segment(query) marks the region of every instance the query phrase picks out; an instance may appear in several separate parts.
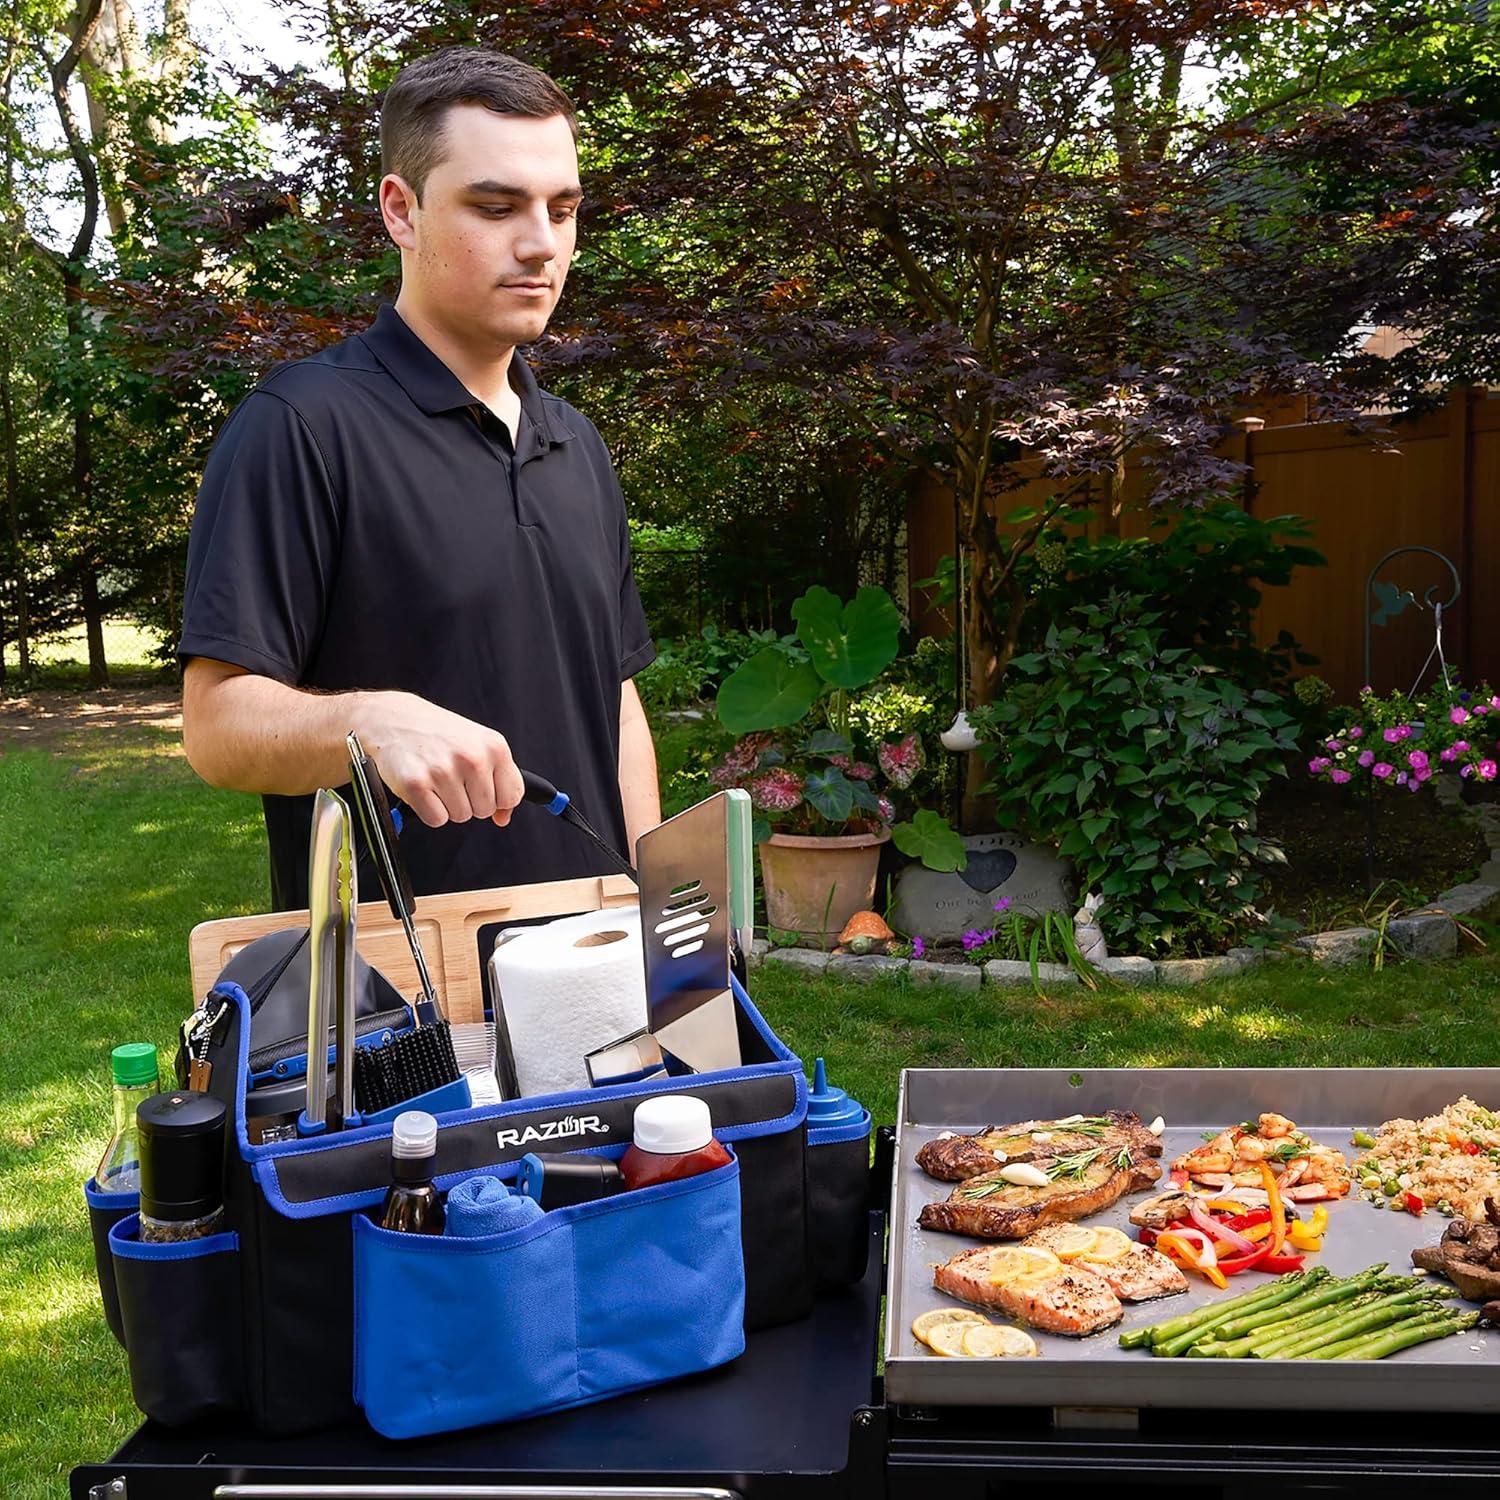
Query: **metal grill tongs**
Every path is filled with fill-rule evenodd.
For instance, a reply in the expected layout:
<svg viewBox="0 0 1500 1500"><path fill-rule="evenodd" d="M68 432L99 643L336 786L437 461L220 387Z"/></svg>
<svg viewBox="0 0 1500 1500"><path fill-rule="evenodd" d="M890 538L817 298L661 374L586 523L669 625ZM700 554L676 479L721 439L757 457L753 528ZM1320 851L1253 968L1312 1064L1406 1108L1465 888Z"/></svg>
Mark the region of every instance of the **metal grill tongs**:
<svg viewBox="0 0 1500 1500"><path fill-rule="evenodd" d="M313 1134L340 1129L354 1113L353 1057L356 994L355 975L357 880L350 811L344 799L329 789L319 789L314 801L309 861L310 976L305 1110L298 1122L299 1133ZM328 1091L327 1054L330 1025L334 1028L334 1084L331 1104Z"/></svg>

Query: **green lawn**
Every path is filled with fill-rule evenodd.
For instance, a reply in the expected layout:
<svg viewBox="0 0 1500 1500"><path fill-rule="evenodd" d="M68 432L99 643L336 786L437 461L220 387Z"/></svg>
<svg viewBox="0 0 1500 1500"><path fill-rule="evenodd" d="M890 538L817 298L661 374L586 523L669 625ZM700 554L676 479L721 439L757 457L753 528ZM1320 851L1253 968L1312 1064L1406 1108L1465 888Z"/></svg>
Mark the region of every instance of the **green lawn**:
<svg viewBox="0 0 1500 1500"><path fill-rule="evenodd" d="M70 750L0 753L0 984L5 1024L0 1029L0 1256L0 1494L10 1500L59 1494L71 1464L107 1454L135 1425L123 1357L105 1330L97 1306L81 1183L93 1168L108 1129L107 1060L111 1044L136 1037L167 1047L190 1002L185 939L194 922L263 907L267 886L258 802L202 787L160 731L78 740ZM778 1031L807 1058L823 1052L835 1079L889 1120L901 1065L1080 1065L1483 1063L1496 1053L1493 1005L1500 963L1486 955L1443 966L1337 976L1289 964L1192 991L1058 991L1043 999L1024 991L959 996L891 982L868 986L813 980L774 967L757 975L756 994Z"/></svg>
<svg viewBox="0 0 1500 1500"><path fill-rule="evenodd" d="M105 621L103 628L105 656L112 673L119 673L124 680L169 676L171 671L156 654L161 639L156 633L127 620ZM80 624L63 633L33 641L31 651L36 686L49 687L81 685L87 682L87 646L84 626ZM8 672L14 672L18 666L14 641L4 643L4 661Z"/></svg>

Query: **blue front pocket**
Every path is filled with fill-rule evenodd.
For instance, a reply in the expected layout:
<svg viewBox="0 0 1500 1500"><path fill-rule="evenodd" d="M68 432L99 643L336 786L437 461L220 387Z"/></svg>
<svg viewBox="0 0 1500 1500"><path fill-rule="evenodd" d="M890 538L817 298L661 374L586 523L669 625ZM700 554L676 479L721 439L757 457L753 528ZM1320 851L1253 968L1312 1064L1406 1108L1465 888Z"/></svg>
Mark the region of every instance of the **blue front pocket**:
<svg viewBox="0 0 1500 1500"><path fill-rule="evenodd" d="M700 1176L553 1211L526 1228L481 1238L391 1233L359 1214L354 1217L355 1307L355 1397L373 1428L388 1437L419 1436L561 1409L712 1367L743 1352L744 1279L739 1220L739 1167L735 1162Z"/></svg>

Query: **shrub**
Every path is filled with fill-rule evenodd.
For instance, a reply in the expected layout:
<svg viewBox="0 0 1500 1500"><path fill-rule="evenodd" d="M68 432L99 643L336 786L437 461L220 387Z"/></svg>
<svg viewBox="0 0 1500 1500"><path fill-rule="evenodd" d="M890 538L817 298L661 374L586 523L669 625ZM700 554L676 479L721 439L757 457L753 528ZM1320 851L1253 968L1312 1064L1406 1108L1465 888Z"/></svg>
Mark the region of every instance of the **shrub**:
<svg viewBox="0 0 1500 1500"><path fill-rule="evenodd" d="M1282 859L1281 851L1254 833L1255 805L1272 775L1283 774L1292 719L1265 688L1246 689L1186 647L1170 645L1162 619L1137 596L1118 594L1074 609L1046 633L1041 651L1014 657L1001 701L972 712L993 777L985 789L994 792L1000 824L1056 845L1076 866L1083 888L1104 895L1101 923L1114 943L1131 951L1206 951L1253 920L1261 863Z"/></svg>

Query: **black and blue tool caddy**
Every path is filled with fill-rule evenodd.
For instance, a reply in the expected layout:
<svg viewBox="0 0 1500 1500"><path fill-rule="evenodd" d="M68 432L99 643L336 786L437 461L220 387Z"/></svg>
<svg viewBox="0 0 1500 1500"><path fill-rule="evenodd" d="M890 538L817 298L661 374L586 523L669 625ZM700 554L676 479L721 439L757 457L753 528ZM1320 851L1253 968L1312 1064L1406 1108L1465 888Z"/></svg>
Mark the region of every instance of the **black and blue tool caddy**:
<svg viewBox="0 0 1500 1500"><path fill-rule="evenodd" d="M377 1429L393 1436L433 1432L578 1404L720 1364L740 1352L744 1332L805 1317L819 1286L857 1280L864 1270L869 1116L856 1105L809 1132L809 1088L799 1059L778 1039L737 982L733 985L742 1067L440 1112L434 1182L444 1190L481 1171L510 1177L525 1154L579 1151L615 1156L629 1143L635 1106L653 1093L692 1093L709 1103L715 1136L734 1152L734 1163L700 1177L554 1210L534 1226L480 1239L389 1234L370 1221L390 1181L390 1125L386 1122L273 1144L253 1144L245 1128L251 1045L248 1000L237 991L208 1043L209 1092L225 1101L235 1128L226 1134L225 1230L211 1239L168 1245L142 1245L135 1234L133 1195L88 1192L101 1289L111 1326L127 1347L136 1402L146 1414L170 1425L222 1410L241 1411L268 1433L306 1430L347 1419L358 1400ZM286 958L285 934L259 939L278 963ZM252 944L234 962L239 974L255 961Z"/></svg>

